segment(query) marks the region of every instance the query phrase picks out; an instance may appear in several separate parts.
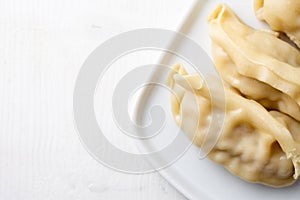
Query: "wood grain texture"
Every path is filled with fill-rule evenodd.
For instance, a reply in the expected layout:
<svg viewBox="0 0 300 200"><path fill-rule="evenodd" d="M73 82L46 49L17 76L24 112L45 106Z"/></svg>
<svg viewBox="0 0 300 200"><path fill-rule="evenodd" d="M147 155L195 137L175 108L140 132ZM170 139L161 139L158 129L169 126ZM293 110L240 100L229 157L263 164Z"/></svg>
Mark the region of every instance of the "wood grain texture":
<svg viewBox="0 0 300 200"><path fill-rule="evenodd" d="M51 200L134 199L151 199L178 200L184 198L163 179L158 174L138 175L131 175L119 173L104 167L98 163L85 151L80 142L74 127L72 111L72 99L74 84L81 65L92 50L105 40L113 35L123 31L144 27L154 27L170 29L174 30L188 2L179 0L43 0L1 0L0 5L0 103L0 199L7 200Z"/></svg>

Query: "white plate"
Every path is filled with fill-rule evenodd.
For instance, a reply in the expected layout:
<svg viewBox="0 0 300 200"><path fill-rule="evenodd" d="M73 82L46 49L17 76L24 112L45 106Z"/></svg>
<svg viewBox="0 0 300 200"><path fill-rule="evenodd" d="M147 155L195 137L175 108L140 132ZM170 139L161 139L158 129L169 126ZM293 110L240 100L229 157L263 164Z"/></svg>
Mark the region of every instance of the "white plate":
<svg viewBox="0 0 300 200"><path fill-rule="evenodd" d="M193 145L182 157L170 166L158 172L177 189L189 199L213 199L217 200L248 199L264 199L268 200L295 199L299 199L300 191L300 186L299 182L290 187L278 189L268 187L257 184L248 183L231 174L222 167L212 162L208 159L199 159L199 149ZM188 14L184 17L184 22L178 31L184 33L195 41L210 55L210 41L207 29L207 15L222 1L212 0L195 1L192 8ZM154 149L160 149L162 144L168 144L172 139L169 134L175 133L178 129L172 118L171 111L169 110L170 104L170 96L160 91L156 88L145 90L139 101L140 103L136 106L137 112L136 117L141 121L148 121L148 114L145 110L156 102L160 102L169 113L167 113L167 136L159 137L147 143L149 145L140 147L144 151L151 151ZM242 1L232 0L225 1L238 15L243 21L255 28L260 28L267 29L267 26L255 17L253 9L253 0ZM170 56L163 56L161 61L165 64L172 65L178 62L178 58ZM149 78L150 80L161 76L157 70ZM184 134L180 133L183 140L186 140ZM185 44L180 44L177 48L182 48Z"/></svg>

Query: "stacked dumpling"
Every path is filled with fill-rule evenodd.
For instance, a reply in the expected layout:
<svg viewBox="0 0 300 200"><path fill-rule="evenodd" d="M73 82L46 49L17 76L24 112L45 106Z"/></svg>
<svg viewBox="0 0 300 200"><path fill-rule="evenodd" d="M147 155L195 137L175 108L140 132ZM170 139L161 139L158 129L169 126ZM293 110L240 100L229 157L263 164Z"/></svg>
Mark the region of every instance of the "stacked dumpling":
<svg viewBox="0 0 300 200"><path fill-rule="evenodd" d="M255 4L255 8L256 14L259 19L267 22L273 30L282 32L286 34L299 48L300 46L300 0L254 0Z"/></svg>
<svg viewBox="0 0 300 200"><path fill-rule="evenodd" d="M215 65L225 84L226 106L223 110L226 114L225 120L221 135L208 155L213 160L221 164L234 174L250 182L256 182L276 187L281 187L289 185L295 182L300 174L300 53L296 48L278 38L278 32L255 30L243 23L233 11L226 4L221 4L213 11L208 20L209 26L209 32L212 42L212 51ZM172 103L173 113L177 123L187 135L195 135L194 141L200 148L204 143L212 118L213 108L208 88L202 79L200 75L188 75L181 65L175 65L173 74L169 78L169 84L173 90ZM289 35L296 34L295 32L289 31ZM213 105L218 105L215 101ZM197 106L197 112L194 111Z"/></svg>

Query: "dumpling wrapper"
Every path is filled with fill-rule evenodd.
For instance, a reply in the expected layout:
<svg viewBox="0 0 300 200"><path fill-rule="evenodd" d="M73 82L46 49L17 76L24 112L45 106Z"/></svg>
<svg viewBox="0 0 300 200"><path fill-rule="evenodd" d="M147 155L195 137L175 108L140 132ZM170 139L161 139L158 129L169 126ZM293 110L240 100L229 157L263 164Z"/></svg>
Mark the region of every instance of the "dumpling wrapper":
<svg viewBox="0 0 300 200"><path fill-rule="evenodd" d="M292 136L296 142L300 142L300 131L299 133L300 127L300 122L280 112L276 111L270 111L269 113L278 121L288 129L292 135Z"/></svg>
<svg viewBox="0 0 300 200"><path fill-rule="evenodd" d="M259 19L267 22L274 31L278 31L286 33L289 38L299 47L300 47L300 0L254 0L254 7L256 15Z"/></svg>
<svg viewBox="0 0 300 200"><path fill-rule="evenodd" d="M290 116L299 121L300 121L300 107L295 100L288 95L274 88L269 85L255 79L244 76L238 73L237 68L235 64L226 52L219 46L213 43L212 47L212 51L214 62L216 68L223 80L233 87L237 89L241 94L249 99L253 99L262 105L269 110L277 110L286 114Z"/></svg>
<svg viewBox="0 0 300 200"><path fill-rule="evenodd" d="M289 185L295 182L298 177L300 169L300 145L294 139L288 128L278 121L266 110L259 104L254 101L246 99L228 88L225 88L226 100L226 117L222 133L212 151L208 153L209 158L216 162L221 164L231 172L245 180L252 182L256 182L276 187L281 187ZM182 66L176 65L173 70L177 72L170 75L168 82L175 95L172 95L172 101L171 105L175 121L187 135L192 135L196 132L196 136L193 141L197 146L201 147L208 129L211 122L211 114L212 106L208 89L206 85L199 75L188 75ZM183 79L190 84L183 83ZM216 105L222 103L217 100ZM199 112L195 112L196 108L199 108ZM189 125L197 123L197 126ZM198 101L193 101L194 97ZM197 131L193 129L197 127Z"/></svg>
<svg viewBox="0 0 300 200"><path fill-rule="evenodd" d="M287 43L277 38L278 35L274 32L269 32L256 30L244 24L227 5L221 4L213 11L209 18L209 33L213 43L221 47L229 56L235 64L238 73L244 76L258 80L269 85L285 94L289 95L293 99L300 105L300 54L298 50Z"/></svg>

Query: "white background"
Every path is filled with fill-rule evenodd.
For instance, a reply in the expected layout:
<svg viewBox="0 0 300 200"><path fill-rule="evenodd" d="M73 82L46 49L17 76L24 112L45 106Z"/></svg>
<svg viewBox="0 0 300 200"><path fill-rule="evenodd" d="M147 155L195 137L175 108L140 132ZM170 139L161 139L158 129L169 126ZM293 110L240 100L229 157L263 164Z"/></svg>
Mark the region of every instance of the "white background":
<svg viewBox="0 0 300 200"><path fill-rule="evenodd" d="M191 1L173 0L6 0L0 0L0 136L0 200L25 200L34 199L53 200L108 199L145 199L176 200L185 198L157 174L139 175L122 174L109 169L96 162L86 151L82 146L75 130L72 112L72 98L75 80L82 64L89 54L104 41L117 33L138 28L151 27L175 30L182 17Z"/></svg>

